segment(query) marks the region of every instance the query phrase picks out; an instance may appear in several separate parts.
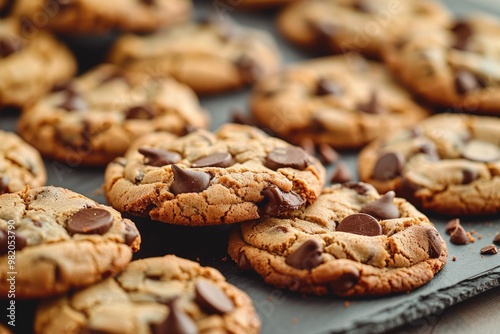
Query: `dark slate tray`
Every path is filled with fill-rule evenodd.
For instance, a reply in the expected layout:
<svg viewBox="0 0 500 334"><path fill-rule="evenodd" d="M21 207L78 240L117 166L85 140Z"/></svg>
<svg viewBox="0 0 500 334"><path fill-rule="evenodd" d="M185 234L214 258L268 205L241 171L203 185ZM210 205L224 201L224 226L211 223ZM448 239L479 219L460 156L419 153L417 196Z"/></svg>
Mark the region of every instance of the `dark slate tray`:
<svg viewBox="0 0 500 334"><path fill-rule="evenodd" d="M135 259L173 253L219 269L231 283L246 291L252 298L262 322L262 333L284 334L323 333L374 333L383 332L405 324L415 324L432 321L452 305L500 285L500 256L480 256L479 249L491 243L496 233L500 231L500 218L488 217L474 220L463 219L462 223L467 230L474 230L483 237L470 245L456 246L448 243L450 257L447 265L430 283L411 293L378 298L368 298L344 299L336 297L313 297L276 289L263 283L262 279L254 273L240 272L227 254L227 238L231 227L180 227L142 219L133 218L141 232L143 239L141 250L135 255ZM106 202L101 190L104 168L72 168L53 161L45 161L49 176L48 184L69 188L102 203ZM236 7L221 6L222 1L216 0L208 2L197 1L197 14L213 12L217 15L225 15L242 23L272 31L277 37L286 62L309 58L314 55L300 52L279 38L272 23L273 13L243 13ZM212 113L212 130L229 121L233 108L247 108L248 90L216 97L202 98L202 104ZM77 53L82 71L97 62L116 35L93 38L63 38ZM17 320L16 333L30 333L36 301L17 301ZM486 1L474 3L468 0L455 1L449 0L447 2L456 13L467 13L474 9L488 10L500 14L500 7L491 9ZM0 129L15 130L17 111L4 111L0 116ZM342 152L342 158L356 176L356 152ZM444 226L448 219L430 216L444 237ZM0 308L5 309L7 301L0 301ZM330 166L328 176L333 172Z"/></svg>

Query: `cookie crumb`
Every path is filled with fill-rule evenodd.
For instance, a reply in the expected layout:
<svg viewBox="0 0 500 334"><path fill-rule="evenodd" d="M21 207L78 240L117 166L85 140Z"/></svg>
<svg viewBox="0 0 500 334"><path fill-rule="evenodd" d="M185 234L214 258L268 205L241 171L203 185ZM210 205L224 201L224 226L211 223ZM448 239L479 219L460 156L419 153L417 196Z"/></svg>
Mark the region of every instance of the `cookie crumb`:
<svg viewBox="0 0 500 334"><path fill-rule="evenodd" d="M350 307L350 301L344 301L343 304L344 308L346 308Z"/></svg>
<svg viewBox="0 0 500 334"><path fill-rule="evenodd" d="M452 258L452 261L456 261L456 257L454 255Z"/></svg>
<svg viewBox="0 0 500 334"><path fill-rule="evenodd" d="M290 321L292 325L296 325L298 322L298 318L294 317L290 319Z"/></svg>
<svg viewBox="0 0 500 334"><path fill-rule="evenodd" d="M494 238L493 241L494 244L500 245L500 234L498 233L497 233Z"/></svg>

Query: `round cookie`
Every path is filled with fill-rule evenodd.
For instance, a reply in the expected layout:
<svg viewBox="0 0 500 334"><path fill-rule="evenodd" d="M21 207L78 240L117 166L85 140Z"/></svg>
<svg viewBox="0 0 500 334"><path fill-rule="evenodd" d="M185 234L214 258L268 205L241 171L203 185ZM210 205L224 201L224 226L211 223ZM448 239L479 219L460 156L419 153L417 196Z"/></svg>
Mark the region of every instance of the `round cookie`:
<svg viewBox="0 0 500 334"><path fill-rule="evenodd" d="M265 32L240 26L226 18L224 20L210 19L200 23L191 23L178 26L174 28L149 35L126 35L120 38L112 49L109 58L111 62L136 70L152 73L162 73L170 75L193 88L198 93L206 94L223 92L240 88L253 83L258 79L277 70L280 65L280 57L279 52L271 36Z"/></svg>
<svg viewBox="0 0 500 334"><path fill-rule="evenodd" d="M345 296L383 295L410 291L428 283L445 264L447 259L446 244L430 221L402 198L394 198L394 191L380 196L372 186L364 183L347 183L326 188L314 204L291 214L289 218L270 218L244 222L233 231L229 240L229 254L241 269L255 271L264 278L265 282L279 288L285 288L298 292L318 295L333 294Z"/></svg>
<svg viewBox="0 0 500 334"><path fill-rule="evenodd" d="M5 282L14 276L16 298L43 298L63 293L71 289L87 286L119 272L128 264L132 257L132 251L138 250L141 240L137 229L132 221L125 219L116 211L69 190L55 187L42 187L31 189L26 189L17 193L0 195L0 279ZM7 296L10 288L9 284L1 284L0 289L1 296Z"/></svg>
<svg viewBox="0 0 500 334"><path fill-rule="evenodd" d="M40 150L43 155L66 163L71 166L84 165L104 165L116 157L124 154L131 142L141 135L156 131L167 131L181 135L191 128L206 128L209 122L208 113L200 107L198 99L190 88L169 78L153 77L138 73L128 73L113 65L101 65L55 91L23 111L18 126L19 133L25 140Z"/></svg>
<svg viewBox="0 0 500 334"><path fill-rule="evenodd" d="M428 27L420 31L404 35L399 41L385 50L385 60L394 73L411 91L430 102L457 112L469 112L490 115L500 115L500 24L499 19L484 15L477 15L453 22L445 27Z"/></svg>
<svg viewBox="0 0 500 334"><path fill-rule="evenodd" d="M311 140L317 144L327 144L337 148L357 148L367 143L376 137L398 127L412 125L429 113L413 101L410 95L395 82L381 64L367 61L358 57L333 56L311 60L296 64L278 74L268 77L254 86L250 103L252 112L259 124L267 128L277 135L297 145L303 140Z"/></svg>
<svg viewBox="0 0 500 334"><path fill-rule="evenodd" d="M0 194L20 191L27 186L34 187L39 187L44 185L47 179L45 167L40 155L35 149L25 142L15 134L11 132L7 132L0 130Z"/></svg>
<svg viewBox="0 0 500 334"><path fill-rule="evenodd" d="M25 22L35 29L45 28L62 33L97 34L106 32L112 29L119 29L125 31L134 31L141 32L152 31L162 27L166 27L186 21L190 18L192 10L192 0L109 0L105 1L85 0L53 0L49 1L43 0L17 0L12 11L13 16L24 18Z"/></svg>
<svg viewBox="0 0 500 334"><path fill-rule="evenodd" d="M314 48L330 53L360 52L370 57L380 58L385 45L396 40L406 31L417 31L424 27L445 25L449 20L450 15L446 9L437 2L429 0L411 1L371 0L311 0L295 2L282 11L278 18L278 27L284 36L295 44L307 49Z"/></svg>
<svg viewBox="0 0 500 334"><path fill-rule="evenodd" d="M488 214L500 214L500 119L491 117L456 114L438 114L423 121L413 128L393 131L388 135L369 144L359 155L359 175L361 180L372 183L379 191L383 192L394 189L398 195L404 197L421 209L453 216Z"/></svg>
<svg viewBox="0 0 500 334"><path fill-rule="evenodd" d="M164 222L183 225L214 225L235 223L258 218L263 215L282 215L308 204L313 203L321 191L325 177L325 170L318 160L301 149L276 138L270 137L256 128L235 124L225 124L214 133L202 129L176 139L167 133L150 134L136 142L123 158L119 158L109 164L106 170L104 190L109 203L118 210Z"/></svg>
<svg viewBox="0 0 500 334"><path fill-rule="evenodd" d="M76 63L74 57L64 45L45 32L41 31L28 34L18 21L11 19L0 19L0 109L6 106L21 107L27 105L51 90L53 86L68 80L76 72Z"/></svg>
<svg viewBox="0 0 500 334"><path fill-rule="evenodd" d="M260 327L260 321L248 295L226 281L220 272L210 267L202 267L198 263L170 255L160 257L143 259L131 262L123 272L114 278L109 278L97 284L69 295L45 301L39 306L35 318L35 334L51 333L112 333L133 334L166 333L237 333L258 334Z"/></svg>

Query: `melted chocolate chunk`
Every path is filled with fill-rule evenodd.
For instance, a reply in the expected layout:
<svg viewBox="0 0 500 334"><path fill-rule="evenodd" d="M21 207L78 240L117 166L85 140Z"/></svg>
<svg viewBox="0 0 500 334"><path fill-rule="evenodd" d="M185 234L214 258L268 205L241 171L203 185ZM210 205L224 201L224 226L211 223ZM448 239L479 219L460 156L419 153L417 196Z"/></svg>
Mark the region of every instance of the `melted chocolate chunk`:
<svg viewBox="0 0 500 334"><path fill-rule="evenodd" d="M466 69L457 69L455 72L455 89L458 95L465 95L476 90L483 88L484 86L475 74L470 71Z"/></svg>
<svg viewBox="0 0 500 334"><path fill-rule="evenodd" d="M473 34L473 28L467 22L463 21L457 21L451 29L454 35L454 40L452 46L453 48L461 50L467 50L468 46L468 42Z"/></svg>
<svg viewBox="0 0 500 334"><path fill-rule="evenodd" d="M441 239L439 235L439 232L435 230L427 230L428 242L428 250L427 252L430 258L439 258L441 254L442 248L442 244Z"/></svg>
<svg viewBox="0 0 500 334"><path fill-rule="evenodd" d="M332 288L336 291L346 291L350 289L357 284L358 281L360 276L359 270L355 267L350 267L345 269L343 273L336 278L332 280L331 284Z"/></svg>
<svg viewBox="0 0 500 334"><path fill-rule="evenodd" d="M455 229L451 234L450 238L450 242L457 245L461 245L468 244L470 241L466 231L465 230L461 225L457 225Z"/></svg>
<svg viewBox="0 0 500 334"><path fill-rule="evenodd" d="M445 226L445 230L448 235L450 235L460 224L460 220L457 218L449 221Z"/></svg>
<svg viewBox="0 0 500 334"><path fill-rule="evenodd" d="M477 179L478 175L476 171L474 170L468 169L464 169L462 172L462 184L468 184L472 182Z"/></svg>
<svg viewBox="0 0 500 334"><path fill-rule="evenodd" d="M4 177L0 177L0 194L8 193L9 191L9 186L10 178L6 176L2 176Z"/></svg>
<svg viewBox="0 0 500 334"><path fill-rule="evenodd" d="M329 165L339 160L339 155L337 151L333 149L330 145L326 144L320 144L318 147L318 151L321 162L326 165Z"/></svg>
<svg viewBox="0 0 500 334"><path fill-rule="evenodd" d="M373 172L373 178L377 180L384 181L392 179L399 175L402 171L404 167L404 157L398 152L387 152L379 157L374 167Z"/></svg>
<svg viewBox="0 0 500 334"><path fill-rule="evenodd" d="M70 235L79 234L97 234L102 235L106 233L111 227L113 223L113 217L109 211L103 209L97 208L86 208L79 211L72 216L67 223L66 228Z"/></svg>
<svg viewBox="0 0 500 334"><path fill-rule="evenodd" d="M400 213L398 207L393 203L395 196L395 191L389 191L378 199L366 204L361 208L360 213L365 213L382 220L400 218Z"/></svg>
<svg viewBox="0 0 500 334"><path fill-rule="evenodd" d="M195 283L195 299L198 305L199 305L206 311L210 314L225 314L230 312L235 308L231 300L221 289L211 282L204 279L198 279Z"/></svg>
<svg viewBox="0 0 500 334"><path fill-rule="evenodd" d="M139 234L136 228L129 222L125 220L123 222L125 226L125 230L124 237L125 243L130 247L139 236Z"/></svg>
<svg viewBox="0 0 500 334"><path fill-rule="evenodd" d="M27 246L27 240L26 238L15 231L10 231L12 232L9 236L9 232L6 231L8 230L0 229L0 255L3 254L7 254L9 250L9 246L13 247L12 246L12 240L15 240L14 249L17 250L21 250Z"/></svg>
<svg viewBox="0 0 500 334"><path fill-rule="evenodd" d="M343 183L349 182L352 181L352 177L350 172L345 163L341 162L339 162L336 167L336 168L333 173L330 181L332 184Z"/></svg>
<svg viewBox="0 0 500 334"><path fill-rule="evenodd" d="M316 96L335 95L341 95L342 91L341 87L333 81L324 78L320 78L317 82L316 85L315 92L314 92Z"/></svg>
<svg viewBox="0 0 500 334"><path fill-rule="evenodd" d="M352 189L358 193L359 195L363 195L372 190L375 190L372 185L366 183L360 182L348 182L342 184L342 187L350 189Z"/></svg>
<svg viewBox="0 0 500 334"><path fill-rule="evenodd" d="M382 228L377 219L370 215L362 213L356 213L358 214L353 214L346 217L337 225L336 231L340 232L344 232L361 235L368 236L373 236L382 235Z"/></svg>
<svg viewBox="0 0 500 334"><path fill-rule="evenodd" d="M309 165L307 153L302 149L298 147L288 146L284 147L277 148L270 152L266 157L265 166L273 170L276 170L280 168L292 168L300 170L304 170Z"/></svg>
<svg viewBox="0 0 500 334"><path fill-rule="evenodd" d="M369 2L362 0L357 0L352 3L353 8L363 13L372 13L373 11L373 9Z"/></svg>
<svg viewBox="0 0 500 334"><path fill-rule="evenodd" d="M9 38L4 37L2 39L0 36L0 58L5 58L23 49L25 45L24 41L17 37L13 37Z"/></svg>
<svg viewBox="0 0 500 334"><path fill-rule="evenodd" d="M75 90L73 86L68 86L64 91L64 100L58 107L62 108L68 111L77 111L84 110L88 108L88 106L86 102L80 94Z"/></svg>
<svg viewBox="0 0 500 334"><path fill-rule="evenodd" d="M139 105L131 107L126 111L125 117L127 120L134 119L143 119L148 120L153 119L156 115L154 108L151 104L145 104L143 105Z"/></svg>
<svg viewBox="0 0 500 334"><path fill-rule="evenodd" d="M261 210L263 215L275 216L279 216L284 214L295 210L300 208L305 204L305 200L301 196L297 194L292 192L288 193L283 192L276 185L271 185L264 189L262 193L265 199L262 203L262 208Z"/></svg>
<svg viewBox="0 0 500 334"><path fill-rule="evenodd" d="M191 167L195 168L210 167L214 167L225 168L230 166L233 164L233 160L231 154L225 152L223 153L216 153L203 158L197 160L193 162L192 163Z"/></svg>
<svg viewBox="0 0 500 334"><path fill-rule="evenodd" d="M297 269L305 269L309 271L318 266L323 262L323 256L322 254L323 248L320 242L315 239L308 239L297 249L292 253L288 255L285 261L287 264Z"/></svg>
<svg viewBox="0 0 500 334"><path fill-rule="evenodd" d="M245 82L249 84L253 83L263 74L263 70L259 64L253 59L245 55L241 55L236 61L236 65L242 75Z"/></svg>
<svg viewBox="0 0 500 334"><path fill-rule="evenodd" d="M498 251L495 245L489 245L482 248L481 247L480 254L485 255L493 255L498 253Z"/></svg>
<svg viewBox="0 0 500 334"><path fill-rule="evenodd" d="M199 193L203 191L208 188L211 178L209 174L204 172L194 171L187 169L183 169L174 164L173 163L172 169L174 176L174 180L170 188L171 192L175 195L186 193Z"/></svg>
<svg viewBox="0 0 500 334"><path fill-rule="evenodd" d="M174 164L180 161L182 158L178 153L161 149L152 148L148 148L144 147L138 149L139 153L145 156L145 164L152 166L159 167Z"/></svg>
<svg viewBox="0 0 500 334"><path fill-rule="evenodd" d="M312 139L308 137L304 137L300 142L299 145L306 153L312 156L315 155L316 151L315 145L313 140Z"/></svg>
<svg viewBox="0 0 500 334"><path fill-rule="evenodd" d="M239 254L237 265L238 264L238 269L250 271L253 270L253 267L252 267L250 262L244 253L243 252Z"/></svg>
<svg viewBox="0 0 500 334"><path fill-rule="evenodd" d="M176 302L170 302L168 306L169 306L169 312L167 317L164 322L157 326L153 327L153 334L199 334L198 329L196 324L193 319L186 314L183 310L178 307Z"/></svg>
<svg viewBox="0 0 500 334"><path fill-rule="evenodd" d="M358 105L358 109L363 112L370 114L380 114L385 113L388 111L380 104L379 97L379 96L376 90L374 88L371 93L369 100L365 103L361 103Z"/></svg>

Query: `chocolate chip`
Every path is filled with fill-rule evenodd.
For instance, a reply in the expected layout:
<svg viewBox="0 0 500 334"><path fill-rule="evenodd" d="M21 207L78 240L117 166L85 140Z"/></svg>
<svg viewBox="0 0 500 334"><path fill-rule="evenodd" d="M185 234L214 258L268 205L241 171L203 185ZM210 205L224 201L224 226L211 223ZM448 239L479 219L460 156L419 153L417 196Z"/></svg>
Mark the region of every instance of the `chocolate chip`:
<svg viewBox="0 0 500 334"><path fill-rule="evenodd" d="M395 191L389 191L378 199L374 201L370 202L366 204L361 208L360 213L365 213L382 220L387 219L394 219L400 217L400 213L398 208L393 202L395 195Z"/></svg>
<svg viewBox="0 0 500 334"><path fill-rule="evenodd" d="M428 251L427 251L430 258L439 258L441 254L442 248L442 244L440 236L438 231L433 229L429 229L428 231L427 229L428 243Z"/></svg>
<svg viewBox="0 0 500 334"><path fill-rule="evenodd" d="M366 13L371 13L373 10L372 6L370 6L369 2L361 0L357 0L352 3L352 7L361 12Z"/></svg>
<svg viewBox="0 0 500 334"><path fill-rule="evenodd" d="M289 265L297 269L304 269L311 270L319 265L323 262L322 247L321 243L315 239L308 239L296 250L292 253L287 256L285 262Z"/></svg>
<svg viewBox="0 0 500 334"><path fill-rule="evenodd" d="M226 152L220 152L222 153L218 153L212 154L208 156L197 160L193 162L192 163L191 167L195 168L210 167L214 167L225 168L231 166L233 163L232 155Z"/></svg>
<svg viewBox="0 0 500 334"><path fill-rule="evenodd" d="M500 234L498 234L494 237L493 242L494 243L498 245L500 245Z"/></svg>
<svg viewBox="0 0 500 334"><path fill-rule="evenodd" d="M309 165L308 156L306 152L302 148L292 146L283 147L277 148L270 152L266 157L265 166L273 170L276 170L280 168L292 168L300 170L304 170Z"/></svg>
<svg viewBox="0 0 500 334"><path fill-rule="evenodd" d="M172 169L174 177L174 180L170 188L171 192L175 195L186 193L199 193L203 191L208 188L209 184L211 178L209 174L204 172L194 171L187 169L183 169L174 164L172 165Z"/></svg>
<svg viewBox="0 0 500 334"><path fill-rule="evenodd" d="M456 229L459 224L460 226L460 220L457 218L450 220L445 226L445 230L448 235L449 235Z"/></svg>
<svg viewBox="0 0 500 334"><path fill-rule="evenodd" d="M367 236L376 236L382 234L382 228L377 219L370 215L362 213L356 213L358 214L353 214L346 217L337 225L336 231L349 233Z"/></svg>
<svg viewBox="0 0 500 334"><path fill-rule="evenodd" d="M244 253L243 252L239 254L239 255L237 264L239 269L244 270L250 271L253 270L253 267L252 267L250 262Z"/></svg>
<svg viewBox="0 0 500 334"><path fill-rule="evenodd" d="M375 89L371 92L369 100L365 103L362 103L358 104L358 109L363 112L370 114L382 114L387 112L387 110L381 105L379 100L379 96L376 90Z"/></svg>
<svg viewBox="0 0 500 334"><path fill-rule="evenodd" d="M169 305L169 313L167 317L164 322L153 328L153 332L156 334L198 334L199 332L195 322L181 309L177 306L175 302L171 302Z"/></svg>
<svg viewBox="0 0 500 334"><path fill-rule="evenodd" d="M8 242L7 233L2 229L0 229L0 254L6 254L8 250Z"/></svg>
<svg viewBox="0 0 500 334"><path fill-rule="evenodd" d="M125 117L127 120L134 119L142 119L147 120L152 119L155 117L155 113L154 108L151 104L146 104L142 105L139 105L131 107L126 111Z"/></svg>
<svg viewBox="0 0 500 334"><path fill-rule="evenodd" d="M464 95L468 93L482 88L483 86L477 76L470 71L465 69L457 69L455 72L455 89L458 95Z"/></svg>
<svg viewBox="0 0 500 334"><path fill-rule="evenodd" d="M218 287L214 284L207 280L203 279L198 279L195 283L195 299L198 305L199 305L207 312L211 314L218 314L222 315L230 312L234 309L234 305L227 295Z"/></svg>
<svg viewBox="0 0 500 334"><path fill-rule="evenodd" d="M86 208L79 211L72 216L69 220L67 224L66 228L71 235L78 234L98 234L102 235L108 231L111 227L113 223L113 217L109 211L103 209L97 208Z"/></svg>
<svg viewBox="0 0 500 334"><path fill-rule="evenodd" d="M1 58L5 58L23 49L25 45L25 43L20 38L16 37L12 37L8 39L4 38L0 38L0 56Z"/></svg>
<svg viewBox="0 0 500 334"><path fill-rule="evenodd" d="M241 55L236 61L236 65L242 75L245 82L250 84L255 82L263 73L263 70L259 64L253 59L245 55Z"/></svg>
<svg viewBox="0 0 500 334"><path fill-rule="evenodd" d="M340 28L334 24L325 22L311 21L307 21L308 25L311 27L315 34L319 46L325 49L329 48L331 38L338 34Z"/></svg>
<svg viewBox="0 0 500 334"><path fill-rule="evenodd" d="M14 231L10 233L3 229L0 229L0 254L7 254L9 250L9 244L10 246L13 239L15 242L14 249L17 250L21 250L27 246L27 239L23 236Z"/></svg>
<svg viewBox="0 0 500 334"><path fill-rule="evenodd" d="M339 95L343 92L342 91L341 87L336 83L334 81L323 78L321 78L317 81L314 94L317 96L334 95Z"/></svg>
<svg viewBox="0 0 500 334"><path fill-rule="evenodd" d="M155 4L155 0L140 0L141 3L147 5L147 6L151 6Z"/></svg>
<svg viewBox="0 0 500 334"><path fill-rule="evenodd" d="M333 172L330 182L333 184L342 183L344 183L352 181L352 177L350 172L344 162L339 162L336 167L336 168Z"/></svg>
<svg viewBox="0 0 500 334"><path fill-rule="evenodd" d="M286 193L281 190L275 185L270 185L261 192L265 199L264 199L261 210L263 215L278 216L298 209L304 205L305 201L301 196L293 192Z"/></svg>
<svg viewBox="0 0 500 334"><path fill-rule="evenodd" d="M461 225L457 225L455 229L451 234L450 238L450 242L457 245L461 245L468 244L470 241L466 231L465 230Z"/></svg>
<svg viewBox="0 0 500 334"><path fill-rule="evenodd" d="M472 182L477 179L478 175L476 171L474 170L469 169L466 169L462 170L462 184L468 184Z"/></svg>
<svg viewBox="0 0 500 334"><path fill-rule="evenodd" d="M358 193L359 195L363 195L370 191L375 191L374 187L371 185L361 182L348 182L342 184L342 187L350 189L352 189Z"/></svg>
<svg viewBox="0 0 500 334"><path fill-rule="evenodd" d="M374 167L373 172L373 179L384 181L392 179L399 175L402 171L404 167L404 157L398 152L387 152L379 157Z"/></svg>
<svg viewBox="0 0 500 334"><path fill-rule="evenodd" d="M330 145L326 144L320 144L318 147L318 151L321 162L326 165L329 165L335 162L339 159L339 155L338 152L333 149Z"/></svg>
<svg viewBox="0 0 500 334"><path fill-rule="evenodd" d="M124 235L125 243L130 247L139 236L139 234L136 228L129 222L125 220L123 222L125 226L125 231Z"/></svg>
<svg viewBox="0 0 500 334"><path fill-rule="evenodd" d="M82 97L75 89L71 88L68 88L64 90L64 100L58 107L62 108L68 111L75 111L84 110L88 108L88 106L86 102Z"/></svg>
<svg viewBox="0 0 500 334"><path fill-rule="evenodd" d="M483 255L493 255L498 253L498 251L495 245L489 245L482 248L481 247L480 253Z"/></svg>
<svg viewBox="0 0 500 334"><path fill-rule="evenodd" d="M332 288L336 291L346 291L350 289L356 285L359 279L360 275L359 270L355 267L349 267L351 268L346 268L343 273L339 276L332 280L331 284Z"/></svg>
<svg viewBox="0 0 500 334"><path fill-rule="evenodd" d="M467 22L463 21L459 21L455 23L455 25L449 29L453 32L454 36L454 40L452 46L454 48L461 50L467 50L468 43L470 39L473 34L473 28Z"/></svg>
<svg viewBox="0 0 500 334"><path fill-rule="evenodd" d="M426 142L421 144L418 149L420 153L422 153L428 156L429 159L433 161L438 161L439 159L439 155L438 155L436 147L434 143L430 142Z"/></svg>
<svg viewBox="0 0 500 334"><path fill-rule="evenodd" d="M9 186L10 178L6 176L2 176L1 178L0 176L0 195L9 192Z"/></svg>
<svg viewBox="0 0 500 334"><path fill-rule="evenodd" d="M299 145L306 153L312 156L315 155L316 151L314 141L309 137L304 137L304 138L300 140Z"/></svg>
<svg viewBox="0 0 500 334"><path fill-rule="evenodd" d="M145 156L145 164L152 166L159 167L174 164L178 162L182 159L181 155L175 152L161 149L144 147L138 149L139 153Z"/></svg>
<svg viewBox="0 0 500 334"><path fill-rule="evenodd" d="M461 153L463 158L470 160L478 162L492 162L500 159L500 148L496 145L486 142L478 140L470 140L462 149Z"/></svg>

